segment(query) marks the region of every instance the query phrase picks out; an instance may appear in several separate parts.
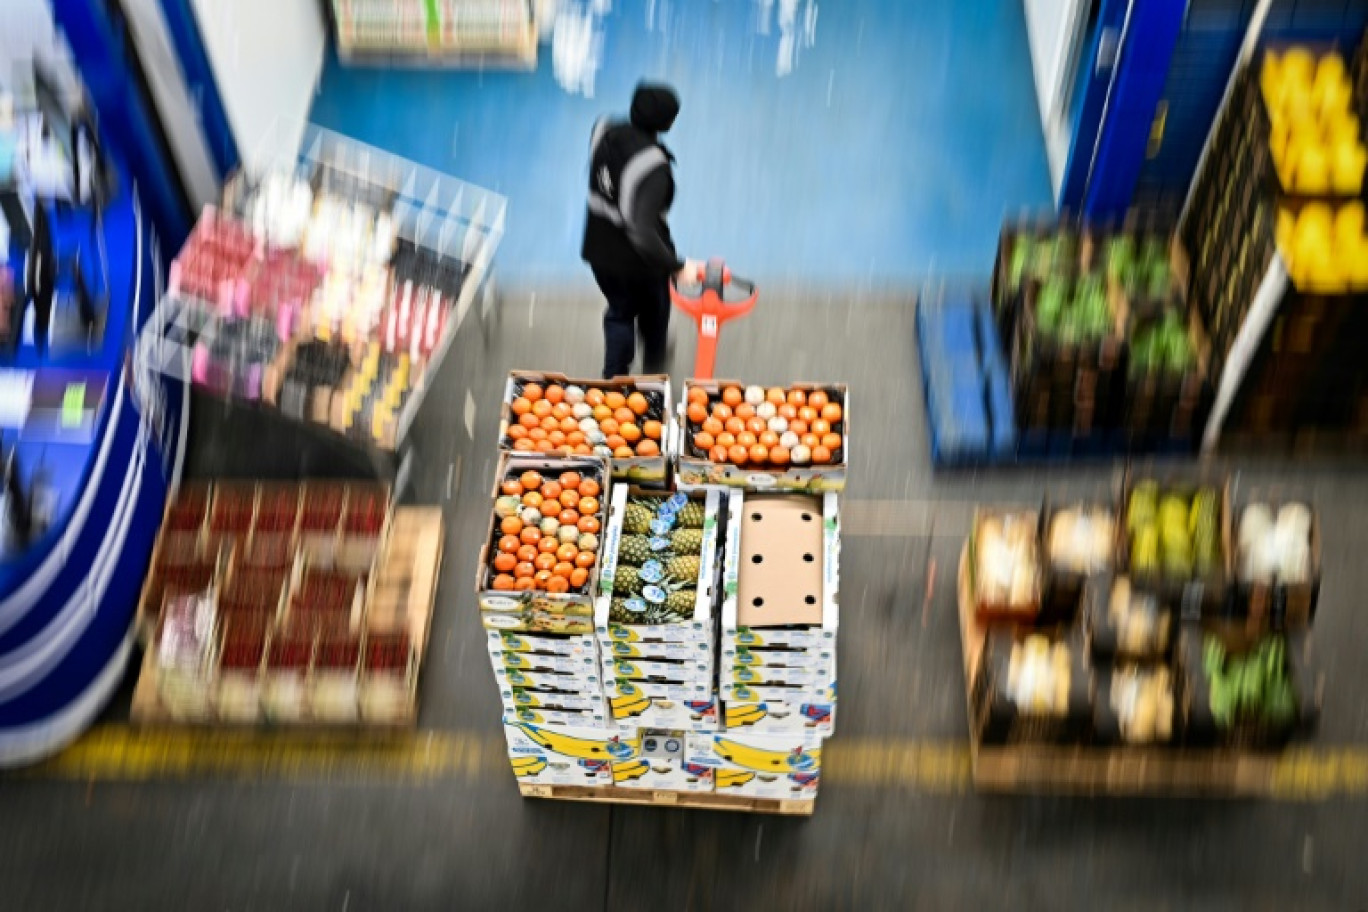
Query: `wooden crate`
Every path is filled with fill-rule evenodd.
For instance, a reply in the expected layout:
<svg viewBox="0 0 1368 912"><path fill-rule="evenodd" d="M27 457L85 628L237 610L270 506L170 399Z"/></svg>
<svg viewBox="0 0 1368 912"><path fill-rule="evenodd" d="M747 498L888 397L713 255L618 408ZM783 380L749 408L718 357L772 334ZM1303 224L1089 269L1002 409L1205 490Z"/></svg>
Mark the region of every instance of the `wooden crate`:
<svg viewBox="0 0 1368 912"><path fill-rule="evenodd" d="M800 816L812 816L815 806L815 800L766 799L708 793L602 787L520 784L519 788L523 797L657 807L676 807L693 809Z"/></svg>
<svg viewBox="0 0 1368 912"><path fill-rule="evenodd" d="M404 581L404 593L386 616L371 616L368 604L365 623L380 631L393 630L397 623L407 627L417 659L414 677L415 684L431 629L444 542L444 529L441 509L434 507L402 507L394 510L387 549L373 580L379 585L396 581ZM213 711L212 704L202 716L172 716L160 696L155 642L147 647L132 700L130 719L136 725L180 725L238 727L270 724L265 715L260 713L254 718L222 719ZM401 712L387 719L331 722L302 719L293 726L368 728L381 729L412 727L417 723L417 690L414 686L412 702Z"/></svg>
<svg viewBox="0 0 1368 912"><path fill-rule="evenodd" d="M1095 795L1202 795L1216 797L1265 796L1273 793L1278 754L1264 752L1170 748L1122 748L1039 744L982 746L972 726L970 731L972 780L977 790L1016 793L1065 793ZM958 575L958 616L961 635L969 717L973 719L972 684L978 672L987 631L975 621L972 593L968 577L968 545L961 554Z"/></svg>

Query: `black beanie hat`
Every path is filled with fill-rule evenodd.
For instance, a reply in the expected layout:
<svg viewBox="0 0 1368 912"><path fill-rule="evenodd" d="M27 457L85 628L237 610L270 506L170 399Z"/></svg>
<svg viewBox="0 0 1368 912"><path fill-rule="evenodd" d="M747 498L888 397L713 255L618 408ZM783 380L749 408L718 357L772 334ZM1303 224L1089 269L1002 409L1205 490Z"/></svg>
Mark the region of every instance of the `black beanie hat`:
<svg viewBox="0 0 1368 912"><path fill-rule="evenodd" d="M678 97L672 88L663 84L640 83L636 88L630 110L630 120L633 126L649 132L660 133L668 131L677 117L680 106Z"/></svg>

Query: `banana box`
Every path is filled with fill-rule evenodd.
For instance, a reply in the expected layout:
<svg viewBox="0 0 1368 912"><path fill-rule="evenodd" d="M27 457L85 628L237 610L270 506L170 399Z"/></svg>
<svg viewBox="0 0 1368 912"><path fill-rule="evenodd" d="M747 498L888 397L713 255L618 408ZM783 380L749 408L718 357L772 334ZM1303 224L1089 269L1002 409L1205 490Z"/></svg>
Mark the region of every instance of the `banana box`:
<svg viewBox="0 0 1368 912"><path fill-rule="evenodd" d="M632 696L643 694L649 697L683 701L705 701L715 698L714 690L710 682L670 682L629 680L609 677L604 680L603 691L605 695L610 700L615 697Z"/></svg>
<svg viewBox="0 0 1368 912"><path fill-rule="evenodd" d="M783 685L803 687L822 686L830 682L831 675L815 669L778 666L744 666L724 672L723 680L738 685Z"/></svg>
<svg viewBox="0 0 1368 912"><path fill-rule="evenodd" d="M800 704L805 703L831 704L836 702L837 683L834 679L824 680L809 684L766 684L739 683L723 679L719 683L719 696L723 701L742 703L776 702Z"/></svg>
<svg viewBox="0 0 1368 912"><path fill-rule="evenodd" d="M803 649L788 649L765 647L760 648L724 646L721 651L721 669L724 674L729 674L734 670L746 668L767 668L774 667L807 669L834 678L835 651L833 642L827 645Z"/></svg>
<svg viewBox="0 0 1368 912"><path fill-rule="evenodd" d="M583 654L575 656L498 650L490 650L491 663L495 669L513 669L532 672L551 672L570 674L594 673L598 664L595 654Z"/></svg>
<svg viewBox="0 0 1368 912"><path fill-rule="evenodd" d="M714 698L699 700L677 700L650 696L624 682L622 694L610 698L608 702L613 722L619 726L682 729L705 732L715 731L719 729L718 704Z"/></svg>
<svg viewBox="0 0 1368 912"><path fill-rule="evenodd" d="M562 636L529 634L491 630L486 630L487 645L490 650L501 650L505 652L528 652L559 655L595 655L597 650L597 642L593 634Z"/></svg>
<svg viewBox="0 0 1368 912"><path fill-rule="evenodd" d="M697 792L713 792L713 767L687 763L688 739L701 735L681 730L661 730L645 729L640 732L640 754L631 760L613 761L612 768L615 787L627 788Z"/></svg>
<svg viewBox="0 0 1368 912"><path fill-rule="evenodd" d="M746 703L728 702L723 705L723 729L729 732L740 732L765 735L806 733L826 738L834 733L836 703L789 703L774 701L772 702Z"/></svg>
<svg viewBox="0 0 1368 912"><path fill-rule="evenodd" d="M640 735L633 730L526 724L506 717L503 722L510 760L520 783L608 787L613 785L612 763L634 760L640 753Z"/></svg>
<svg viewBox="0 0 1368 912"><path fill-rule="evenodd" d="M500 687L500 698L506 714L522 709L551 709L563 711L573 711L592 714L603 714L606 702L600 693L569 692L515 687Z"/></svg>
<svg viewBox="0 0 1368 912"><path fill-rule="evenodd" d="M524 707L512 709L505 705L504 710L505 717L523 724L542 726L550 726L584 728L599 728L618 727L606 711L601 708L596 711L582 711Z"/></svg>
<svg viewBox="0 0 1368 912"><path fill-rule="evenodd" d="M630 660L645 659L655 661L711 661L713 653L711 641L703 641L667 643L634 642L611 640L600 643L602 660L606 662L612 660Z"/></svg>
<svg viewBox="0 0 1368 912"><path fill-rule="evenodd" d="M690 739L687 763L714 769L714 791L719 794L730 794L748 797L793 800L815 799L819 787L821 763L821 739L810 734L760 735L727 731Z"/></svg>
<svg viewBox="0 0 1368 912"><path fill-rule="evenodd" d="M580 674L567 674L552 672L532 672L495 666L494 671L496 680L501 690L506 687L553 690L572 693L601 693L602 682L595 670Z"/></svg>
<svg viewBox="0 0 1368 912"><path fill-rule="evenodd" d="M840 531L838 495L831 491L820 496L748 494L735 490L728 495L728 518L722 579L721 646L724 651L766 646L834 651L838 627Z"/></svg>
<svg viewBox="0 0 1368 912"><path fill-rule="evenodd" d="M639 598L635 589L624 592L621 580L616 579L620 568L629 566L620 560L624 534L624 524L631 496L660 497L662 492L617 485L612 490L601 550L602 566L594 615L595 629L601 642L665 643L712 642L715 624L714 604L716 596L718 565L719 517L722 500L719 492L712 490L674 495L695 502L702 501L704 509L703 534L692 615L688 619L674 623L652 624L623 622L613 609L614 601ZM658 599L668 597L663 585L647 584L639 601L647 602L652 589L660 589L653 595ZM671 534L667 528L652 529L653 540L664 542Z"/></svg>
<svg viewBox="0 0 1368 912"><path fill-rule="evenodd" d="M615 678L641 681L658 680L666 682L693 683L711 683L713 668L711 661L656 661L640 659L615 659L605 661L602 668L604 679Z"/></svg>
<svg viewBox="0 0 1368 912"><path fill-rule="evenodd" d="M524 598L509 598L490 596L480 613L482 624L487 631L533 634L590 635L594 633L593 609L591 605L580 603L560 604L525 598L526 593L520 593Z"/></svg>

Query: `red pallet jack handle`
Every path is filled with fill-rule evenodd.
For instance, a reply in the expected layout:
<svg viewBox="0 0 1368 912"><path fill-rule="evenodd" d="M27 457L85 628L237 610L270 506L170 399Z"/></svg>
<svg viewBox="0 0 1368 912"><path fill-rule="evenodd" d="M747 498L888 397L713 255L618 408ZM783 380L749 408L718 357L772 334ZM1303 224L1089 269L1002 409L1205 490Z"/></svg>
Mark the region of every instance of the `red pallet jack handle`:
<svg viewBox="0 0 1368 912"><path fill-rule="evenodd" d="M713 258L699 269L696 281L702 285L701 292L697 297L687 297L679 290L676 277L671 278L669 291L673 303L692 318L697 326L698 338L696 361L692 377L699 380L713 379L720 328L727 322L747 315L755 306L759 292L754 284L733 275L721 259ZM729 288L746 295L743 300L731 301L725 299Z"/></svg>

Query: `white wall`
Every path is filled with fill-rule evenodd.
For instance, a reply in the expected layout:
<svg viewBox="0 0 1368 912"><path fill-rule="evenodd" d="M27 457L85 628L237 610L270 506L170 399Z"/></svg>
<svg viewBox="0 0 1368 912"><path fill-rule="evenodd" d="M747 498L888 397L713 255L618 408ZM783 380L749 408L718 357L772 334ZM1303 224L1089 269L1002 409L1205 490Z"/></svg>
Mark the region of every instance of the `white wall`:
<svg viewBox="0 0 1368 912"><path fill-rule="evenodd" d="M1066 122L1062 102L1066 90L1065 81L1068 59L1079 31L1085 24L1083 19L1087 6L1086 0L1024 0L1025 17L1036 88L1054 191L1058 197L1069 145L1071 126Z"/></svg>
<svg viewBox="0 0 1368 912"><path fill-rule="evenodd" d="M72 63L72 55L64 40L58 33L53 22L49 0L0 0L0 86L13 90L18 89L28 92L30 62L36 58L46 64L46 70L59 81L59 88L71 96L79 85L79 78ZM16 74L22 74L22 84L16 85Z"/></svg>
<svg viewBox="0 0 1368 912"><path fill-rule="evenodd" d="M306 124L322 65L327 27L316 0L191 0L241 158L249 171L269 164L268 144L279 119L298 137Z"/></svg>

